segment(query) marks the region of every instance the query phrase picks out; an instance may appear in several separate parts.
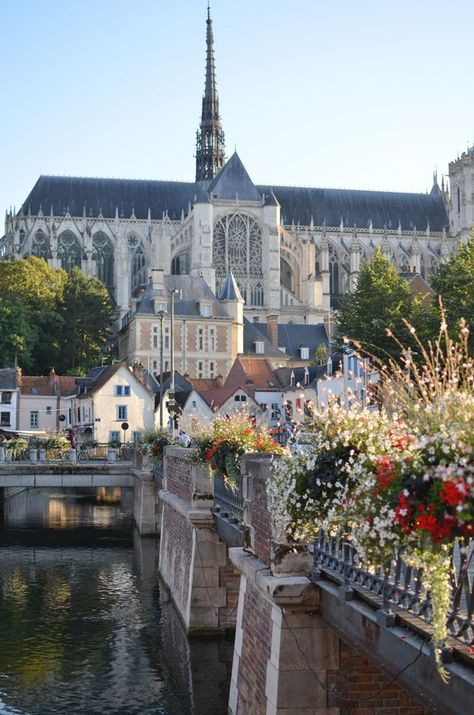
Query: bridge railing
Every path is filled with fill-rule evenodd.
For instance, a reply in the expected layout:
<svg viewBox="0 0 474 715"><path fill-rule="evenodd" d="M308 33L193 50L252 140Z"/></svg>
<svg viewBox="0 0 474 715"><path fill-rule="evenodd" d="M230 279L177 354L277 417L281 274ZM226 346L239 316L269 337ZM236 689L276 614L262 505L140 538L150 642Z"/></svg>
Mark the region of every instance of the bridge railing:
<svg viewBox="0 0 474 715"><path fill-rule="evenodd" d="M108 443L95 443L78 445L76 448L72 448L68 451L56 448L39 448L27 449L21 452L12 453L8 448L8 442L0 446L0 463L34 463L59 462L63 461L84 463L89 461L94 462L133 462L136 448L135 443L126 443L117 447L112 448Z"/></svg>
<svg viewBox="0 0 474 715"><path fill-rule="evenodd" d="M428 632L432 614L430 594L424 587L422 570L410 566L398 554L382 569L370 572L363 565L357 550L349 543L329 536L322 531L314 545L314 569L312 575L313 582L327 577L341 585L341 596L348 601L355 595L377 607L379 623L387 626L394 625L397 617L408 626L416 630ZM462 547L456 546L452 553L451 607L448 618L449 645L472 662L474 649L474 540L466 540ZM450 658L448 647L446 657Z"/></svg>
<svg viewBox="0 0 474 715"><path fill-rule="evenodd" d="M215 505L214 512L219 515L229 519L235 523L241 524L243 519L243 504L242 479L240 475L234 488L230 487L226 482L224 478L221 474L214 474L214 501Z"/></svg>

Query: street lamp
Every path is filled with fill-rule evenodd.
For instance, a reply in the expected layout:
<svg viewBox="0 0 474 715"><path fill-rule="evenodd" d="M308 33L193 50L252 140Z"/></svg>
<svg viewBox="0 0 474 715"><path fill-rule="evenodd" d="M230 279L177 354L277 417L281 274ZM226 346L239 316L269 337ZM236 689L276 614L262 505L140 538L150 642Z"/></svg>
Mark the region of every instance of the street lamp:
<svg viewBox="0 0 474 715"><path fill-rule="evenodd" d="M169 392L168 411L170 415L170 431L172 436L174 436L174 416L176 412L175 389L174 353L174 316L175 296L179 293L179 289L175 288L169 289L171 309L170 314L170 338L171 342L170 349L171 375L171 382Z"/></svg>
<svg viewBox="0 0 474 715"><path fill-rule="evenodd" d="M159 310L157 314L160 321L160 391L159 420L159 424L161 431L163 428L163 325L164 321L167 316L167 310Z"/></svg>

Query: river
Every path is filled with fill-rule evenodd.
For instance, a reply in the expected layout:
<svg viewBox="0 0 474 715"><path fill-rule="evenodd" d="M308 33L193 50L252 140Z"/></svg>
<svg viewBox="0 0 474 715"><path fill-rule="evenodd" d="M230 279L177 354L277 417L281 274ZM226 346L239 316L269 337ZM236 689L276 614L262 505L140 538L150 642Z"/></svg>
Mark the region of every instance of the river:
<svg viewBox="0 0 474 715"><path fill-rule="evenodd" d="M5 490L0 490L0 582L0 715L201 715L224 715L227 711L227 697L232 655L232 642L218 639L188 639L164 589L160 587L157 569L157 542L153 537L141 538L133 526L131 515L132 497L131 490L102 489L91 495L72 490L58 490L53 493L31 490L6 497Z"/></svg>

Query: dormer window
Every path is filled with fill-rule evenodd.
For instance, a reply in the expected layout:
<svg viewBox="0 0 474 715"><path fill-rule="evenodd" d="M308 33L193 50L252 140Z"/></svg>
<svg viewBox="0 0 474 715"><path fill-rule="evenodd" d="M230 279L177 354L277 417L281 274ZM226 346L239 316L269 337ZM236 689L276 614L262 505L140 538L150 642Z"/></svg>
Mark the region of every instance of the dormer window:
<svg viewBox="0 0 474 715"><path fill-rule="evenodd" d="M281 346L277 349L283 353L286 354L286 348L285 346Z"/></svg>
<svg viewBox="0 0 474 715"><path fill-rule="evenodd" d="M200 301L199 304L200 315L203 317L210 317L211 315L211 306L209 302Z"/></svg>
<svg viewBox="0 0 474 715"><path fill-rule="evenodd" d="M259 340L256 340L255 343L255 352L258 354L264 354L264 342Z"/></svg>
<svg viewBox="0 0 474 715"><path fill-rule="evenodd" d="M308 360L309 358L309 347L301 346L300 347L300 358L304 360Z"/></svg>

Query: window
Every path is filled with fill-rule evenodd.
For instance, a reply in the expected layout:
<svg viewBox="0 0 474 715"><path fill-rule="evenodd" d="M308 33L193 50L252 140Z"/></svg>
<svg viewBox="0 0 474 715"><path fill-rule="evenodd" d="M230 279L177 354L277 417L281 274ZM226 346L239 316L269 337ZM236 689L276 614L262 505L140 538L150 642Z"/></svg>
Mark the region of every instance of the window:
<svg viewBox="0 0 474 715"><path fill-rule="evenodd" d="M209 376L210 378L214 378L215 376L215 365L214 361L210 361L209 364Z"/></svg>
<svg viewBox="0 0 474 715"><path fill-rule="evenodd" d="M7 427L11 426L10 419L11 419L10 414L10 412L1 412L0 419L0 425L3 426Z"/></svg>
<svg viewBox="0 0 474 715"><path fill-rule="evenodd" d="M141 432L139 431L132 431L132 440L135 444L136 443L140 440L141 434Z"/></svg>
<svg viewBox="0 0 474 715"><path fill-rule="evenodd" d="M164 349L170 350L170 329L169 327L165 327L164 332Z"/></svg>
<svg viewBox="0 0 474 715"><path fill-rule="evenodd" d="M215 329L213 328L209 328L209 332L208 349L210 353L214 353L216 349Z"/></svg>
<svg viewBox="0 0 474 715"><path fill-rule="evenodd" d="M153 326L152 345L154 349L157 349L158 347L158 332L159 330L157 326Z"/></svg>
<svg viewBox="0 0 474 715"><path fill-rule="evenodd" d="M125 405L121 405L117 406L117 419L120 420L126 420L127 418L127 406Z"/></svg>
<svg viewBox="0 0 474 715"><path fill-rule="evenodd" d="M109 434L109 441L112 442L120 442L121 436L121 435L120 431L110 431Z"/></svg>
<svg viewBox="0 0 474 715"><path fill-rule="evenodd" d="M199 361L197 365L198 365L198 371L197 369L198 374L198 378L203 378L203 362L201 361Z"/></svg>
<svg viewBox="0 0 474 715"><path fill-rule="evenodd" d="M258 354L263 354L264 352L264 342L262 341L256 341L255 344L255 352Z"/></svg>
<svg viewBox="0 0 474 715"><path fill-rule="evenodd" d="M210 305L206 303L202 304L201 302L201 315L204 317L210 317Z"/></svg>
<svg viewBox="0 0 474 715"><path fill-rule="evenodd" d="M72 423L72 408L68 408L68 424L71 425Z"/></svg>
<svg viewBox="0 0 474 715"><path fill-rule="evenodd" d="M192 408L194 408L195 410L196 406L196 400L193 400L192 403Z"/></svg>
<svg viewBox="0 0 474 715"><path fill-rule="evenodd" d="M457 213L460 214L461 210L461 204L460 189L461 188L457 187Z"/></svg>
<svg viewBox="0 0 474 715"><path fill-rule="evenodd" d="M39 414L38 411L31 411L30 414L30 427L34 427L32 428L38 427L39 421L38 416L39 418Z"/></svg>
<svg viewBox="0 0 474 715"><path fill-rule="evenodd" d="M301 411L302 407L302 403L301 398L296 398L295 401L295 406L297 411Z"/></svg>
<svg viewBox="0 0 474 715"><path fill-rule="evenodd" d="M170 370L170 361L166 359L164 362L164 370L165 372Z"/></svg>
<svg viewBox="0 0 474 715"><path fill-rule="evenodd" d="M204 332L202 328L199 328L198 331L198 350L200 350L200 351L204 350Z"/></svg>
<svg viewBox="0 0 474 715"><path fill-rule="evenodd" d="M77 409L77 421L80 422L81 422L81 411L79 406Z"/></svg>
<svg viewBox="0 0 474 715"><path fill-rule="evenodd" d="M152 363L152 371L155 375L158 371L158 362L157 360L153 360Z"/></svg>
<svg viewBox="0 0 474 715"><path fill-rule="evenodd" d="M244 395L240 395L238 394L234 396L234 401L239 402L246 402L246 396Z"/></svg>
<svg viewBox="0 0 474 715"><path fill-rule="evenodd" d="M52 415L52 407L50 406L46 406L46 415Z"/></svg>
<svg viewBox="0 0 474 715"><path fill-rule="evenodd" d="M301 359L307 360L308 358L309 360L309 347L305 347L301 346L300 349L300 353Z"/></svg>
<svg viewBox="0 0 474 715"><path fill-rule="evenodd" d="M8 391L4 391L1 395L1 403L4 404L11 404L12 398L12 392Z"/></svg>
<svg viewBox="0 0 474 715"><path fill-rule="evenodd" d="M116 390L115 392L116 396L130 396L130 386L128 385L116 385Z"/></svg>

